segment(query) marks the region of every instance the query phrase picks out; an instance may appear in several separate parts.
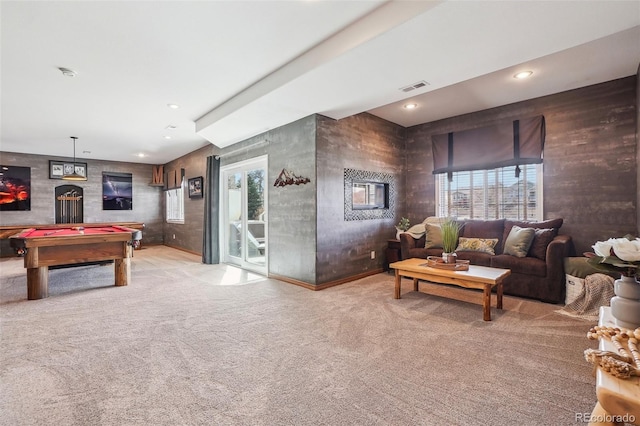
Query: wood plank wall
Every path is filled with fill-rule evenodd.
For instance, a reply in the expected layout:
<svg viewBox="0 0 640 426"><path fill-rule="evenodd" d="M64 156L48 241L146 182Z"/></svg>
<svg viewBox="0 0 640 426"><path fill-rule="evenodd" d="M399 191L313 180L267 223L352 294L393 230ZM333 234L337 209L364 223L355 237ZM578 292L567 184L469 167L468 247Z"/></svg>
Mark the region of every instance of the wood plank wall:
<svg viewBox="0 0 640 426"><path fill-rule="evenodd" d="M431 146L431 135L490 125L502 120L541 114L546 118L546 142L544 152L544 218L565 218L561 233L572 235L578 255L589 250L595 241L638 232L638 161L636 132L638 120L636 105L638 78L634 76L595 85L412 127L407 130L407 167L406 171L407 207L412 223L433 214L435 210L435 192Z"/></svg>

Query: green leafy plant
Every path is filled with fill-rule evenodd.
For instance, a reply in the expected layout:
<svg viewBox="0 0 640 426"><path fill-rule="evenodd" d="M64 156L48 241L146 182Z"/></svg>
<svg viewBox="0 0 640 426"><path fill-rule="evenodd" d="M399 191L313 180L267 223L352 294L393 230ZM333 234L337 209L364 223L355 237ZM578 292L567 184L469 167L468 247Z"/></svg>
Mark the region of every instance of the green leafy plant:
<svg viewBox="0 0 640 426"><path fill-rule="evenodd" d="M408 218L402 217L400 221L396 227L399 229L403 231L407 231L410 227L410 222Z"/></svg>
<svg viewBox="0 0 640 426"><path fill-rule="evenodd" d="M443 245L443 249L444 253L453 253L457 246L457 242L460 230L460 226L454 219L448 218L441 224L441 228Z"/></svg>

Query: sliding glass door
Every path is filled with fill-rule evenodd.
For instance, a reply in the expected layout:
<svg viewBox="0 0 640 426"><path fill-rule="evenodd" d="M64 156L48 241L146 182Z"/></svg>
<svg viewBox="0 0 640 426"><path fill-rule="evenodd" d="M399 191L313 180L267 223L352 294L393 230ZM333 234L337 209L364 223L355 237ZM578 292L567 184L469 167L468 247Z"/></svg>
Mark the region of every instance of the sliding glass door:
<svg viewBox="0 0 640 426"><path fill-rule="evenodd" d="M267 275L267 195L266 190L267 168L267 160L266 156L223 167L221 171L222 177L221 182L223 187L221 192L223 200L222 217L223 245L224 262L235 264L243 268L252 270Z"/></svg>

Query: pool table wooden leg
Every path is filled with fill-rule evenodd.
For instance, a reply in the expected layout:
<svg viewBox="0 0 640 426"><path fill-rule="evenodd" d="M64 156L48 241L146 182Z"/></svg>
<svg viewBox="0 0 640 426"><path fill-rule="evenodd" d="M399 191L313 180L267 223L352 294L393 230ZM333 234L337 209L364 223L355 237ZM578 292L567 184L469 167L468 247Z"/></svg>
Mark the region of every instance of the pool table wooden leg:
<svg viewBox="0 0 640 426"><path fill-rule="evenodd" d="M131 279L130 257L127 257L122 259L115 259L114 263L115 273L115 286L127 286Z"/></svg>
<svg viewBox="0 0 640 426"><path fill-rule="evenodd" d="M35 300L48 297L48 269L47 265L42 267L30 268L27 269L27 282L28 300Z"/></svg>

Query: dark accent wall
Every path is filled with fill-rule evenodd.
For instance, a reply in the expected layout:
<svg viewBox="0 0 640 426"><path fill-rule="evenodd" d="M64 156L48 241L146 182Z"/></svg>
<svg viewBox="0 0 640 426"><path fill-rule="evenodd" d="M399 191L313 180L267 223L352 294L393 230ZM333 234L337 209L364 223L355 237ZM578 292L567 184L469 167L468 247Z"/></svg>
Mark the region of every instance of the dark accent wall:
<svg viewBox="0 0 640 426"><path fill-rule="evenodd" d="M143 233L143 244L159 244L163 243L162 226L164 213L162 209L162 192L160 188L149 186L152 178L152 166L147 164L104 161L77 158L78 161L87 163L88 180L73 183L83 189L83 203L84 221L88 223L113 222L144 222L146 227ZM49 179L49 160L70 161L65 157L56 157L28 154L0 152L0 165L31 167L31 210L18 212L4 211L0 213L0 225L55 224L55 187L70 183L59 179ZM133 182L133 210L102 210L102 175L102 171L131 173ZM14 255L6 239L0 243L0 255L5 256Z"/></svg>
<svg viewBox="0 0 640 426"><path fill-rule="evenodd" d="M188 189L185 189L184 196L184 224L172 223L168 223L163 220L163 240L165 245L181 249L192 253L201 254L203 245L204 209L204 198L188 198ZM189 178L200 177L204 177L206 172L206 158L217 152L218 148L213 145L208 145L172 161L164 165L165 174L172 170L177 170L179 177L180 169L184 169L185 186ZM165 196L163 190L161 200L163 218L165 213Z"/></svg>
<svg viewBox="0 0 640 426"><path fill-rule="evenodd" d="M636 107L638 76L632 76L604 83L416 126L407 129L407 166L406 170L407 210L412 223L435 213L435 188L431 147L431 135L491 125L499 121L542 114L546 120L546 141L544 151L544 219L565 218L561 232L572 236L578 254L590 250L595 241L638 232L638 143L636 137L638 114Z"/></svg>
<svg viewBox="0 0 640 426"><path fill-rule="evenodd" d="M338 120L317 115L317 216L317 283L321 284L383 268L384 254L388 239L395 239L395 225L405 213L404 144L404 128L366 113ZM395 207L393 218L344 221L344 168L392 174L396 182ZM375 259L371 259L371 251L375 251Z"/></svg>

